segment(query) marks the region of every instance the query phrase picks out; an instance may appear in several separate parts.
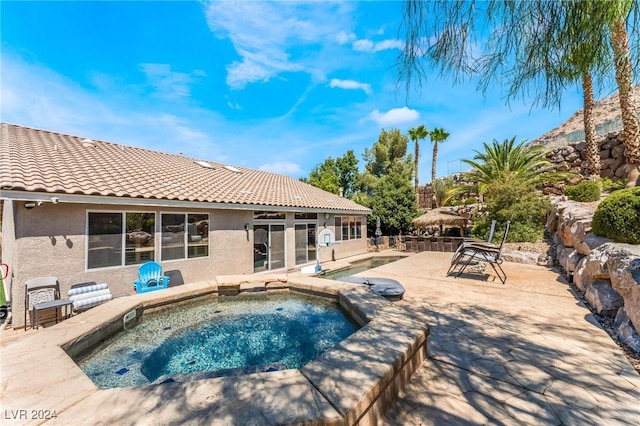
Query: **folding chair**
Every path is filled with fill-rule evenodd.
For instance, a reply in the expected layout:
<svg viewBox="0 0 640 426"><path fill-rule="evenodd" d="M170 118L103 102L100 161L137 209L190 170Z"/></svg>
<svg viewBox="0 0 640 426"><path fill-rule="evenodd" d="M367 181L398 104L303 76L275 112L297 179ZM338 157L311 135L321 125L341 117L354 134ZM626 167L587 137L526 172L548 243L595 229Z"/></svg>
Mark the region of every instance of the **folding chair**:
<svg viewBox="0 0 640 426"><path fill-rule="evenodd" d="M481 262L488 263L492 268L502 283L506 283L507 277L501 266L503 260L501 256L504 244L507 238L510 227L510 221L506 221L504 234L500 245L496 246L495 244L478 242L472 242L464 245L464 247L457 256L452 260L452 264L446 274L455 273L456 278L460 276L465 270L470 265L474 262Z"/></svg>
<svg viewBox="0 0 640 426"><path fill-rule="evenodd" d="M39 329L40 316L40 312L44 310L55 309L55 322L58 323L58 313L64 306L65 312L62 318L67 318L72 314L68 311L72 303L69 299L60 299L59 283L56 277L42 277L33 279L27 281L25 287L25 302L24 323L26 328L28 311L32 313L32 320L31 324L35 329Z"/></svg>

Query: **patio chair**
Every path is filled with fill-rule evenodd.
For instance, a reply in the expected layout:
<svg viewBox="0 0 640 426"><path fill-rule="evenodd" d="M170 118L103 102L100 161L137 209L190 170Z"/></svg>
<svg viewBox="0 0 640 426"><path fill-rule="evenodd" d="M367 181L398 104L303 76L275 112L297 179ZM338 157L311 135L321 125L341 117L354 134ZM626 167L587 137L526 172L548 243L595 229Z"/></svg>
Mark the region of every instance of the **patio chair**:
<svg viewBox="0 0 640 426"><path fill-rule="evenodd" d="M64 307L64 315L62 315L62 319L69 317L72 313L69 309L72 303L69 299L60 299L59 283L56 277L42 277L33 279L27 281L25 287L25 305L24 318L25 330L27 325L27 314L31 311L31 324L33 328L38 329L40 324L40 313L45 310L55 310L55 322L58 323L59 315Z"/></svg>
<svg viewBox="0 0 640 426"><path fill-rule="evenodd" d="M492 220L490 231L487 241L472 237L464 237L462 242L457 248L454 253L451 259L450 267L448 271L448 274L456 263L457 263L458 259L462 254L464 250L465 244L491 244L494 236L497 220ZM498 246L492 245L496 248Z"/></svg>
<svg viewBox="0 0 640 426"><path fill-rule="evenodd" d="M139 279L134 281L135 289L137 293L143 293L158 290L165 289L168 287L170 279L168 276L164 276L162 272L162 266L158 263L154 261L147 261L139 267Z"/></svg>
<svg viewBox="0 0 640 426"><path fill-rule="evenodd" d="M76 284L72 286L68 293L69 298L72 303L74 312L82 312L106 302L113 298L111 291L106 283L97 284L96 282L83 282L85 283Z"/></svg>
<svg viewBox="0 0 640 426"><path fill-rule="evenodd" d="M506 284L507 276L501 266L503 260L501 256L505 242L507 238L510 227L510 221L506 221L504 233L500 246L494 244L481 242L472 242L465 244L459 255L453 260L447 274L455 273L456 278L462 274L468 266L475 262L483 262L490 265L502 283Z"/></svg>

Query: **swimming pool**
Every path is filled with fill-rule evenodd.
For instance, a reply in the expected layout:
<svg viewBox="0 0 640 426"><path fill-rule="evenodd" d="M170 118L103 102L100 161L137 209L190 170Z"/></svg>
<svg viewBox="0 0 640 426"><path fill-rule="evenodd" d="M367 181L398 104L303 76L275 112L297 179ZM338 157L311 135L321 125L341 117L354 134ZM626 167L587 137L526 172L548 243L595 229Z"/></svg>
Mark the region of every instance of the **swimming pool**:
<svg viewBox="0 0 640 426"><path fill-rule="evenodd" d="M356 331L358 327L342 313L335 302L292 294L263 294L226 298L174 307L146 314L134 328L120 333L87 354L74 360L100 389L199 379L285 369L300 368Z"/></svg>
<svg viewBox="0 0 640 426"><path fill-rule="evenodd" d="M350 267L328 272L318 276L318 277L329 279L335 280L335 279L353 275L366 271L373 268L397 261L406 257L407 256L379 256L377 257L372 257L359 261L353 262Z"/></svg>

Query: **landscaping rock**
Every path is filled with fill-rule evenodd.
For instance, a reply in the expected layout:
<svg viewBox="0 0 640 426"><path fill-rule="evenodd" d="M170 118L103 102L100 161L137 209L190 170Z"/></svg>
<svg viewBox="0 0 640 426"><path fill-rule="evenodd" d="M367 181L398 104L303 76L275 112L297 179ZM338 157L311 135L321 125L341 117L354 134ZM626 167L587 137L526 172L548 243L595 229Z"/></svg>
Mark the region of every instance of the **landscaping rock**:
<svg viewBox="0 0 640 426"><path fill-rule="evenodd" d="M590 254L592 250L598 247L607 242L613 242L607 238L594 235L592 232L588 232L584 240L578 242L575 246L576 251L580 254L584 256Z"/></svg>
<svg viewBox="0 0 640 426"><path fill-rule="evenodd" d="M610 272L610 276L612 287L621 295L624 300L625 312L637 330L640 330L640 246L627 244L616 244L614 249L610 251L607 262L607 267Z"/></svg>
<svg viewBox="0 0 640 426"><path fill-rule="evenodd" d="M506 250L502 252L502 257L504 261L526 264L530 264L534 265L538 264L538 260L541 255L540 253Z"/></svg>
<svg viewBox="0 0 640 426"><path fill-rule="evenodd" d="M622 308L624 304L623 298L612 287L609 281L601 280L597 280L588 286L585 293L585 298L591 306L599 314L607 316L614 316L620 308Z"/></svg>
<svg viewBox="0 0 640 426"><path fill-rule="evenodd" d="M610 279L607 263L610 254L615 248L615 243L605 243L592 251L586 258L584 268L585 268L584 272L593 279Z"/></svg>
<svg viewBox="0 0 640 426"><path fill-rule="evenodd" d="M594 281L585 271L585 266L587 259L586 257L583 257L578 264L574 272L573 277L573 282L576 287L583 293L585 292L587 287Z"/></svg>
<svg viewBox="0 0 640 426"><path fill-rule="evenodd" d="M569 247L575 247L579 242L584 241L588 233L591 232L591 223L594 212L595 211L591 208L574 203L569 205L560 212L557 232L564 246Z"/></svg>
<svg viewBox="0 0 640 426"><path fill-rule="evenodd" d="M640 353L640 337L633 326L631 321L626 314L625 308L620 308L617 313L614 322L614 331L615 335L621 342L629 347L634 352Z"/></svg>
<svg viewBox="0 0 640 426"><path fill-rule="evenodd" d="M558 256L558 261L565 271L568 276L572 275L582 257L574 248L570 247L565 247L560 249Z"/></svg>

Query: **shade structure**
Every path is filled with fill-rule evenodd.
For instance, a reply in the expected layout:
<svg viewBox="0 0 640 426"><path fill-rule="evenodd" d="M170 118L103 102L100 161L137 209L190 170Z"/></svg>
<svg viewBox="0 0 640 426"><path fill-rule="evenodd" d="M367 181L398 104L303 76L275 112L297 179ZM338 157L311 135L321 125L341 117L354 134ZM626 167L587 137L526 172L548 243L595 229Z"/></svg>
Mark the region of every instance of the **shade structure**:
<svg viewBox="0 0 640 426"><path fill-rule="evenodd" d="M412 221L413 225L417 228L423 228L431 226L465 227L468 223L468 219L459 215L448 209L444 208L436 208L425 213Z"/></svg>

